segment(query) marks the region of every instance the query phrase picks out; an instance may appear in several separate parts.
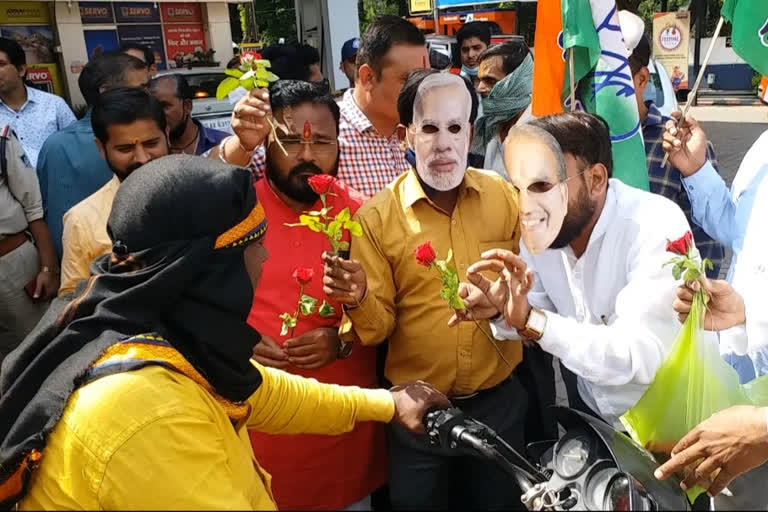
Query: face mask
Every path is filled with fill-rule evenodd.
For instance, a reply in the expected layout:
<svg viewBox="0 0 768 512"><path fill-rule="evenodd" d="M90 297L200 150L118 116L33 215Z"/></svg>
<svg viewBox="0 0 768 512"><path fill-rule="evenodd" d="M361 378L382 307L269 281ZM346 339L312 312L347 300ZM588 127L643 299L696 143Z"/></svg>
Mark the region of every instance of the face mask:
<svg viewBox="0 0 768 512"><path fill-rule="evenodd" d="M414 120L408 131L414 149L417 173L424 183L435 190L444 191L452 190L460 185L465 174L470 140L470 125L469 121L471 98L465 84L459 76L448 74L435 74L426 78L419 87L414 104Z"/></svg>
<svg viewBox="0 0 768 512"><path fill-rule="evenodd" d="M470 68L465 65L462 65L461 69L461 73L469 77L476 77L478 73L478 68Z"/></svg>
<svg viewBox="0 0 768 512"><path fill-rule="evenodd" d="M568 210L568 189L562 178L565 168L564 160L561 153L557 155L553 153L553 146L543 141L540 137L551 139L551 135L543 130L533 127L524 127L525 134L521 135L511 132L505 145L505 166L511 181L519 191L519 199L518 203L521 235L527 249L533 254L542 252L549 248L560 232ZM557 142L550 140L558 150Z"/></svg>

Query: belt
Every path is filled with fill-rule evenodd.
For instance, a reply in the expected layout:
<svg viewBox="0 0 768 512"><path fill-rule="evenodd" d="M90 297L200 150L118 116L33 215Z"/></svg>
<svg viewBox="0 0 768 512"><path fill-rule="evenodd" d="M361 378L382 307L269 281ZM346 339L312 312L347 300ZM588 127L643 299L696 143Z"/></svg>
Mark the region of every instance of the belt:
<svg viewBox="0 0 768 512"><path fill-rule="evenodd" d="M15 234L8 236L0 240L0 257L4 256L13 251L25 243L28 239L25 232L20 232Z"/></svg>

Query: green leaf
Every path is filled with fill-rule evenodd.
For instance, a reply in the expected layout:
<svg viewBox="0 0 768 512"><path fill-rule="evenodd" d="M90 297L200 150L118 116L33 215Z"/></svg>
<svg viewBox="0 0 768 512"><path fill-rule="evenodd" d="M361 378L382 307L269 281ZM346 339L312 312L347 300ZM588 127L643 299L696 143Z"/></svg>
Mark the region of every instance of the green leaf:
<svg viewBox="0 0 768 512"><path fill-rule="evenodd" d="M302 293L299 303L299 310L302 315L307 316L311 315L315 310L318 300L312 297Z"/></svg>
<svg viewBox="0 0 768 512"><path fill-rule="evenodd" d="M713 263L707 258L705 258L703 262L703 265L704 269L713 270Z"/></svg>
<svg viewBox="0 0 768 512"><path fill-rule="evenodd" d="M663 267L667 267L665 266L672 264L676 264L683 258L685 258L682 256L677 256L672 258L663 264Z"/></svg>
<svg viewBox="0 0 768 512"><path fill-rule="evenodd" d="M447 263L451 261L453 256L452 249L449 249L448 252L447 256L445 260L446 264Z"/></svg>
<svg viewBox="0 0 768 512"><path fill-rule="evenodd" d="M344 209L335 216L335 220L339 221L339 222L343 223L349 220L350 220L351 216L350 211L348 207L345 207Z"/></svg>
<svg viewBox="0 0 768 512"><path fill-rule="evenodd" d="M677 262L674 266L672 270L673 278L674 276L675 280L679 280L680 279L683 272L684 268L683 262Z"/></svg>
<svg viewBox="0 0 768 512"><path fill-rule="evenodd" d="M437 259L433 260L433 265L435 265L439 270L441 274L441 280L445 281L444 275L448 268L445 260L440 260Z"/></svg>
<svg viewBox="0 0 768 512"><path fill-rule="evenodd" d="M216 96L219 101L227 97L227 95L236 89L240 84L238 80L234 78L228 77L219 84L217 88Z"/></svg>
<svg viewBox="0 0 768 512"><path fill-rule="evenodd" d="M362 236L363 232L361 224L355 221L349 220L344 223L344 228L348 229L351 235L357 237Z"/></svg>
<svg viewBox="0 0 768 512"><path fill-rule="evenodd" d="M262 66L267 68L271 68L271 61L267 59L259 59L261 60L256 60L255 63L258 66Z"/></svg>
<svg viewBox="0 0 768 512"><path fill-rule="evenodd" d="M255 82L254 78L243 79L241 78L239 83L243 88L249 91L255 88L257 84Z"/></svg>
<svg viewBox="0 0 768 512"><path fill-rule="evenodd" d="M299 219L301 224L305 225L310 229L315 232L322 232L324 227L322 223L315 217L307 215L300 215Z"/></svg>
<svg viewBox="0 0 768 512"><path fill-rule="evenodd" d="M225 74L231 77L238 78L238 79L242 77L244 73L238 69L225 69Z"/></svg>
<svg viewBox="0 0 768 512"><path fill-rule="evenodd" d="M450 298L449 303L449 304L452 309L459 310L464 310L467 308L466 307L463 300L458 295L457 293Z"/></svg>
<svg viewBox="0 0 768 512"><path fill-rule="evenodd" d="M269 86L269 82L262 80L256 80L255 83L259 88L265 88Z"/></svg>
<svg viewBox="0 0 768 512"><path fill-rule="evenodd" d="M336 220L334 220L327 225L326 234L331 237L338 241L340 238L340 236L337 239L337 235L342 235L341 232L342 223Z"/></svg>
<svg viewBox="0 0 768 512"><path fill-rule="evenodd" d="M684 273L683 279L685 282L694 281L698 280L700 276L700 272L697 267L697 269L690 269L686 270L685 275Z"/></svg>
<svg viewBox="0 0 768 512"><path fill-rule="evenodd" d="M297 317L289 313L284 313L278 316L282 319L282 323L280 335L285 336L288 332L289 329L295 327L297 323Z"/></svg>
<svg viewBox="0 0 768 512"><path fill-rule="evenodd" d="M326 301L324 299L317 313L322 317L329 317L335 315L335 310L332 305L331 305Z"/></svg>
<svg viewBox="0 0 768 512"><path fill-rule="evenodd" d="M337 249L335 250L342 250L344 251L349 250L349 242L344 241L337 243Z"/></svg>
<svg viewBox="0 0 768 512"><path fill-rule="evenodd" d="M256 73L253 69L252 69L247 72L243 74L242 75L240 78L241 82L243 80L246 80L255 77Z"/></svg>

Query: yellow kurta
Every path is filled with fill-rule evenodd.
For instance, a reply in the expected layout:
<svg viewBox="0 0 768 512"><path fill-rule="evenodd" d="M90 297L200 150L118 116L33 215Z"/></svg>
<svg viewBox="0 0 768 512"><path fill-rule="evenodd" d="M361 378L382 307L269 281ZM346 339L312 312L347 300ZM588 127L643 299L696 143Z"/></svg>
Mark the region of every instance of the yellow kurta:
<svg viewBox="0 0 768 512"><path fill-rule="evenodd" d="M240 509L270 510L276 508L270 489L270 477L253 458L247 428L274 434L317 433L337 434L350 431L358 421L390 421L394 413L394 402L388 390L371 390L322 384L274 369L258 366L265 381L248 401L251 415L234 426L225 411L207 391L186 376L160 366L149 366L142 369L103 377L87 384L73 393L59 422L49 437L40 466L32 477L29 491L19 505L19 509Z"/></svg>
<svg viewBox="0 0 768 512"><path fill-rule="evenodd" d="M414 249L430 240L440 259L445 259L450 248L454 256L450 265L456 268L460 281L466 281L466 268L479 260L482 252L497 248L518 252L519 228L516 190L496 173L469 168L460 187L456 207L450 215L428 200L413 169L405 173L361 207L354 218L363 226L363 236L351 241L351 259L360 261L366 272L368 286L367 293L360 306L347 312L340 328L341 338L369 345L389 340L385 372L387 378L395 385L418 379L428 382L446 394L462 395L493 387L508 377L512 369L503 362L483 332L473 322L464 322L452 328L447 325L452 313L446 301L440 298L441 282L436 271L419 265L414 258ZM520 341L501 341L497 344L513 367L522 360L522 347ZM488 322L481 322L483 329L490 334Z"/></svg>

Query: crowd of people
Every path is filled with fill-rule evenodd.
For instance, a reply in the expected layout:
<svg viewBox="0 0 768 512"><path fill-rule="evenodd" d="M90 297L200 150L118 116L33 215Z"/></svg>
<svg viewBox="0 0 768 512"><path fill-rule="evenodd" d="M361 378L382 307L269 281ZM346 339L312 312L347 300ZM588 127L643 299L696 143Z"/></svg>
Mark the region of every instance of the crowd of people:
<svg viewBox="0 0 768 512"><path fill-rule="evenodd" d="M767 265L759 230L767 132L746 155L730 192L719 174L714 148L694 118L666 117L643 94L649 81L650 46L641 18L622 10L620 17L646 146L650 193L615 180L609 127L601 117L578 111L537 118L531 112L534 55L521 38L494 45L486 24L467 23L456 36L462 66L458 74L430 68L424 36L415 26L396 16L381 16L342 48L340 65L351 86L339 98L331 94L316 50L301 44L278 45L262 52L280 81L232 97L231 134L207 128L192 117L193 92L182 74L155 75L152 52L135 45L91 59L77 81L89 111L78 121L63 100L25 85L25 54L15 41L0 40L0 312L0 504L25 509L376 509L521 508L520 491L502 469L428 442L421 420L429 408L454 406L487 425L521 453L529 442L557 438L555 373L563 374L569 405L623 430L619 417L638 402L666 357L700 285L710 294L704 328L718 331L723 354L745 382L763 373L768 330L759 305ZM689 486L714 478L712 496L736 479L720 506L762 507L768 503L761 486L738 484L768 459L765 409L746 407L720 412L684 438L656 476L663 479L695 461L707 460L683 482ZM713 267L702 282L681 284L665 267L667 244L688 232ZM430 272L437 258L455 268L462 308L446 301L445 285ZM719 280L726 248L733 252L728 280ZM334 219L337 236L327 226L314 219Z"/></svg>

